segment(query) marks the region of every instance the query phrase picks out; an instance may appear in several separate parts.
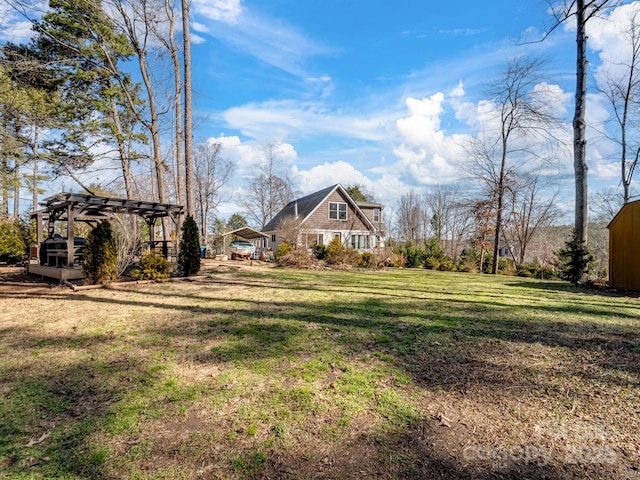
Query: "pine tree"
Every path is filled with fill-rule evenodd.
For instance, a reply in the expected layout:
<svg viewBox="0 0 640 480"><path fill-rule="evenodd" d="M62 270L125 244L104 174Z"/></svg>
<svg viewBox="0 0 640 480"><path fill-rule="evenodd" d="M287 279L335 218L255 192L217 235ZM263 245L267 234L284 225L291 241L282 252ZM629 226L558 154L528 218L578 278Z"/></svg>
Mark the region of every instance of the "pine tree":
<svg viewBox="0 0 640 480"><path fill-rule="evenodd" d="M200 269L200 244L198 227L193 217L188 214L182 226L181 238L178 256L178 270L181 275L188 276L196 274Z"/></svg>
<svg viewBox="0 0 640 480"><path fill-rule="evenodd" d="M560 278L568 281L577 286L582 280L588 270L588 265L593 261L594 257L589 252L584 242L580 241L574 229L571 236L565 244L556 254L559 261L556 266L559 270L558 274Z"/></svg>

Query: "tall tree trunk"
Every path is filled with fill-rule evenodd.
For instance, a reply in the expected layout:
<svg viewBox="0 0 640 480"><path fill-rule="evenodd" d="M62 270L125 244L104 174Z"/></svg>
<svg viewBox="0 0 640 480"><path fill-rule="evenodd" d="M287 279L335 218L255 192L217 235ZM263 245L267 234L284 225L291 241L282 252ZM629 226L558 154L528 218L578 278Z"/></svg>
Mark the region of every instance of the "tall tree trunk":
<svg viewBox="0 0 640 480"><path fill-rule="evenodd" d="M3 118L2 125L2 133L0 137L3 141L0 150L0 207L0 218L8 218L8 204L9 192L8 187L10 175L7 152L6 139L8 139L8 131L6 119Z"/></svg>
<svg viewBox="0 0 640 480"><path fill-rule="evenodd" d="M32 212L37 211L38 199L39 163L39 130L36 125L34 133L34 138L32 150L33 152L33 173L32 196Z"/></svg>
<svg viewBox="0 0 640 480"><path fill-rule="evenodd" d="M152 140L152 167L155 173L157 192L157 200L161 203L168 203L165 177L165 173L168 169L162 157L159 115L149 67L146 56L146 47L138 38L138 27L130 17L123 2L115 2L115 6L119 11L124 22L128 37L136 53L139 68L147 95L149 115L148 121L141 116L130 93L127 89L123 89L129 103L137 117L149 132ZM169 220L163 216L161 220L164 240L169 240ZM147 32L142 32L146 38L150 26L146 25ZM141 8L148 9L146 2ZM143 10L144 15L146 18L146 10Z"/></svg>
<svg viewBox="0 0 640 480"><path fill-rule="evenodd" d="M187 214L195 217L194 169L193 158L193 141L192 118L192 93L191 60L190 23L189 0L182 0L183 33L184 45L184 50L183 54L184 60L184 125L185 147L185 185Z"/></svg>
<svg viewBox="0 0 640 480"><path fill-rule="evenodd" d="M586 127L585 120L587 84L587 58L586 13L584 0L577 0L576 14L577 32L576 36L577 46L577 59L575 105L573 124L574 136L574 161L575 183L575 235L578 242L586 244L587 238L588 207L587 190L587 174L588 168L586 162Z"/></svg>
<svg viewBox="0 0 640 480"><path fill-rule="evenodd" d="M19 218L20 190L20 184L21 186L20 177L20 168L19 161L16 159L14 163L13 182L14 189L13 198L14 199L13 206L13 214L15 218Z"/></svg>
<svg viewBox="0 0 640 480"><path fill-rule="evenodd" d="M123 132L119 114L115 98L111 97L111 106L113 122L116 129L116 137L121 165L126 195L126 199L132 199L131 167L127 154Z"/></svg>
<svg viewBox="0 0 640 480"><path fill-rule="evenodd" d="M503 134L502 145L502 149L501 162L497 188L496 222L494 240L493 250L492 269L491 274L498 274L499 256L499 250L500 236L502 224L502 217L504 205L505 175L505 171L507 155L507 139Z"/></svg>
<svg viewBox="0 0 640 480"><path fill-rule="evenodd" d="M174 105L175 123L175 166L176 170L175 181L176 203L182 205L186 204L184 172L185 168L183 154L184 138L182 106L182 92L183 84L181 74L181 64L179 56L179 51L175 41L175 13L174 6L167 0L165 0L165 9L169 24L168 41L164 44L170 53L173 70L175 89Z"/></svg>

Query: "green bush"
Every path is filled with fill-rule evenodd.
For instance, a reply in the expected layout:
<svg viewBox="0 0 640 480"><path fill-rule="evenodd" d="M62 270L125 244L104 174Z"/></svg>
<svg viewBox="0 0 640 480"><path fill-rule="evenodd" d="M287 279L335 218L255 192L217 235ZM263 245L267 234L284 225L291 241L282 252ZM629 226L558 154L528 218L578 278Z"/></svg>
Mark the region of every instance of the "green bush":
<svg viewBox="0 0 640 480"><path fill-rule="evenodd" d="M86 243L84 251L83 272L87 280L93 284L107 283L116 279L117 275L117 252L115 240L110 222L105 220L90 231L86 238Z"/></svg>
<svg viewBox="0 0 640 480"><path fill-rule="evenodd" d="M13 264L24 260L27 253L27 247L24 228L18 219L12 220L0 220L0 261Z"/></svg>
<svg viewBox="0 0 640 480"><path fill-rule="evenodd" d="M439 271L454 271L456 270L456 266L454 262L450 257L446 256L446 257L442 259L438 268Z"/></svg>
<svg viewBox="0 0 640 480"><path fill-rule="evenodd" d="M132 277L137 280L163 280L169 277L170 264L166 258L155 252L150 252L143 257L140 261L138 267L131 272Z"/></svg>
<svg viewBox="0 0 640 480"><path fill-rule="evenodd" d="M325 252L325 259L329 265L330 264L340 263L343 254L345 249L339 237L335 237L327 246Z"/></svg>
<svg viewBox="0 0 640 480"><path fill-rule="evenodd" d="M521 277L534 278L546 280L556 278L556 273L554 269L550 267L542 267L536 263L525 263L517 267L516 275Z"/></svg>
<svg viewBox="0 0 640 480"><path fill-rule="evenodd" d="M280 263L280 259L284 256L290 252L294 250L294 247L286 242L281 242L283 243L280 243L274 255L276 262Z"/></svg>
<svg viewBox="0 0 640 480"><path fill-rule="evenodd" d="M197 224L191 215L187 215L181 229L181 237L178 256L178 271L180 275L189 276L196 274L200 270L201 262L201 253L199 235Z"/></svg>
<svg viewBox="0 0 640 480"><path fill-rule="evenodd" d="M323 244L317 244L315 245L314 245L312 250L314 255L318 260L322 260L326 258L326 246Z"/></svg>
<svg viewBox="0 0 640 480"><path fill-rule="evenodd" d="M576 285L582 282L588 271L589 265L594 259L583 242L579 242L573 230L570 239L566 242L564 247L557 251L556 255L558 259L556 266L558 269L558 275L561 279L569 281L573 284Z"/></svg>
<svg viewBox="0 0 640 480"><path fill-rule="evenodd" d="M360 256L360 264L367 267L371 267L374 266L375 258L373 253L369 252L363 252Z"/></svg>
<svg viewBox="0 0 640 480"><path fill-rule="evenodd" d="M343 245L339 237L335 237L326 248L326 253L325 260L328 265L345 265L356 266L360 261L360 255L353 247L345 248Z"/></svg>
<svg viewBox="0 0 640 480"><path fill-rule="evenodd" d="M440 260L436 257L432 255L430 255L425 259L424 263L424 267L428 269L438 270L441 264Z"/></svg>

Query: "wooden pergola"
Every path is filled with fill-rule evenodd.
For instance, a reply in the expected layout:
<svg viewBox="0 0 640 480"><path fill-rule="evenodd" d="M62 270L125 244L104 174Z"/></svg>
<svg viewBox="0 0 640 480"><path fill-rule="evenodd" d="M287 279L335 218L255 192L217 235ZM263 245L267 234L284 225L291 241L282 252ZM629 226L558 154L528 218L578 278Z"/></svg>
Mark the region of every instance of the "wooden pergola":
<svg viewBox="0 0 640 480"><path fill-rule="evenodd" d="M81 265L74 268L74 262L77 256L75 250L74 228L76 222L83 222L91 224L96 224L117 214L133 214L142 217L149 227L150 235L149 243L153 246L157 243L155 239L155 225L157 220L166 217L170 218L177 227L180 218L184 213L183 206L179 205L101 196L63 192L47 198L39 204L44 208L32 213L31 217L36 220L37 243L54 238L56 222L66 222L66 238L60 238L57 247L48 253L49 258L41 259L39 247L32 257L38 260L37 264L29 263L28 272L62 280L83 278ZM166 242L162 242L164 249L166 255ZM42 237L46 230L46 238Z"/></svg>

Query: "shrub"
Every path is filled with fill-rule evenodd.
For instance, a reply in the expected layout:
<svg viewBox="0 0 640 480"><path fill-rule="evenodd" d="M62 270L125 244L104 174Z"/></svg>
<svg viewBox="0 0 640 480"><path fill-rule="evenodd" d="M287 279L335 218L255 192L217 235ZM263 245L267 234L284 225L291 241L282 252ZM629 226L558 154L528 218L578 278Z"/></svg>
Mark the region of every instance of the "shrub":
<svg viewBox="0 0 640 480"><path fill-rule="evenodd" d="M191 215L188 215L185 220L182 226L181 237L178 258L178 271L180 275L187 276L196 274L200 269L201 260L200 257L201 253L199 235L197 224Z"/></svg>
<svg viewBox="0 0 640 480"><path fill-rule="evenodd" d="M326 248L326 255L325 260L328 265L348 265L353 266L358 265L360 258L359 254L353 247L345 248L343 245L339 237L335 237Z"/></svg>
<svg viewBox="0 0 640 480"><path fill-rule="evenodd" d="M288 267L303 268L312 266L315 263L313 258L306 249L291 249L279 255L277 261L280 266Z"/></svg>
<svg viewBox="0 0 640 480"><path fill-rule="evenodd" d="M405 258L405 262L404 266L410 268L414 268L424 266L425 261L427 257L428 253L425 248L418 247L413 245L413 243L409 241L394 250L395 254L401 255Z"/></svg>
<svg viewBox="0 0 640 480"><path fill-rule="evenodd" d="M312 250L315 257L319 260L324 260L326 257L326 246L323 244L317 244L315 245L314 245Z"/></svg>
<svg viewBox="0 0 640 480"><path fill-rule="evenodd" d="M150 252L143 257L140 261L138 267L131 272L132 277L137 280L163 280L169 277L170 264L166 258L155 252Z"/></svg>
<svg viewBox="0 0 640 480"><path fill-rule="evenodd" d="M550 267L542 267L536 263L526 263L517 267L516 275L523 277L543 279L543 280L554 279L556 278L556 273L554 269Z"/></svg>
<svg viewBox="0 0 640 480"><path fill-rule="evenodd" d="M24 230L18 219L13 220L0 220L0 261L11 263L17 263L25 258L27 251L27 246L25 243L25 239Z"/></svg>
<svg viewBox="0 0 640 480"><path fill-rule="evenodd" d="M329 265L330 264L340 263L342 255L345 249L339 237L335 237L327 246L325 252L325 259Z"/></svg>
<svg viewBox="0 0 640 480"><path fill-rule="evenodd" d="M516 275L517 269L514 260L510 258L500 257L498 263L498 273L500 274L512 276Z"/></svg>
<svg viewBox="0 0 640 480"><path fill-rule="evenodd" d="M84 253L83 268L83 272L88 281L93 284L107 283L113 280L117 277L117 251L111 223L105 220L92 229L87 236Z"/></svg>
<svg viewBox="0 0 640 480"><path fill-rule="evenodd" d="M452 259L450 257L446 256L447 257L443 258L438 268L439 271L454 271L456 270L456 266Z"/></svg>
<svg viewBox="0 0 640 480"><path fill-rule="evenodd" d="M368 267L370 267L374 266L375 260L374 254L370 252L363 252L360 257L360 261L361 265Z"/></svg>
<svg viewBox="0 0 640 480"><path fill-rule="evenodd" d="M579 242L577 238L574 230L570 238L565 244L556 254L558 258L556 265L558 269L558 275L561 279L569 281L573 284L576 285L582 281L588 271L589 264L595 259L589 252L584 242Z"/></svg>
<svg viewBox="0 0 640 480"><path fill-rule="evenodd" d="M428 269L431 269L438 270L441 264L440 260L436 257L432 255L430 255L425 259L424 263L424 267Z"/></svg>
<svg viewBox="0 0 640 480"><path fill-rule="evenodd" d="M283 243L280 243L277 250L274 255L276 262L280 263L280 258L292 251L295 250L293 246L286 242L281 242Z"/></svg>

